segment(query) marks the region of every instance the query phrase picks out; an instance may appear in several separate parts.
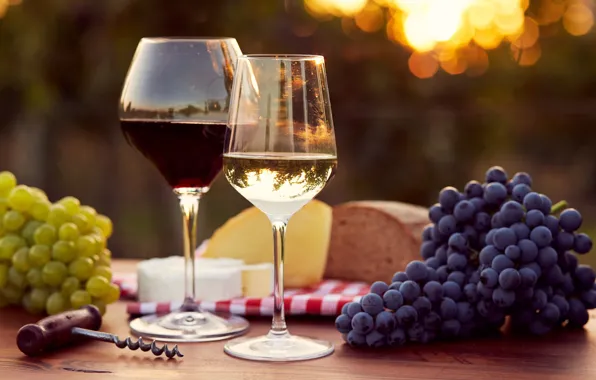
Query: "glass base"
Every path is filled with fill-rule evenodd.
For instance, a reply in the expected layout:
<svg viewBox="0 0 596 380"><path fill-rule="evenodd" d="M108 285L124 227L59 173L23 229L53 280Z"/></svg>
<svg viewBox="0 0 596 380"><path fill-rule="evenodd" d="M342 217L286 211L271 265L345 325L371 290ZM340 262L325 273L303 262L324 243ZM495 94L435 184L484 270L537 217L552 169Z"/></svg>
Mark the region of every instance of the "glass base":
<svg viewBox="0 0 596 380"><path fill-rule="evenodd" d="M231 315L217 315L203 311L177 311L163 316L153 315L146 316L134 319L130 323L131 332L135 335L165 342L204 342L222 340L241 335L247 331L250 323L242 317Z"/></svg>
<svg viewBox="0 0 596 380"><path fill-rule="evenodd" d="M323 357L334 353L334 346L331 342L296 336L293 336L288 333L281 335L270 332L266 335L257 337L246 337L234 339L226 343L224 347L224 352L232 356L244 359L258 361L277 361L281 362L309 360Z"/></svg>

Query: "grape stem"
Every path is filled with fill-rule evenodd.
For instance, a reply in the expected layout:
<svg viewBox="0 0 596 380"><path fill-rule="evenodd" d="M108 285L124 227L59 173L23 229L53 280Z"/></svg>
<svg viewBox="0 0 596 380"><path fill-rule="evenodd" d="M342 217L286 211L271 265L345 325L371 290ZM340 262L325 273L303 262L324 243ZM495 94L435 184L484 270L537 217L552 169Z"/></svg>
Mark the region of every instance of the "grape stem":
<svg viewBox="0 0 596 380"><path fill-rule="evenodd" d="M568 207L568 203L564 200L563 200L561 201L560 201L551 207L551 214L558 214L566 208Z"/></svg>

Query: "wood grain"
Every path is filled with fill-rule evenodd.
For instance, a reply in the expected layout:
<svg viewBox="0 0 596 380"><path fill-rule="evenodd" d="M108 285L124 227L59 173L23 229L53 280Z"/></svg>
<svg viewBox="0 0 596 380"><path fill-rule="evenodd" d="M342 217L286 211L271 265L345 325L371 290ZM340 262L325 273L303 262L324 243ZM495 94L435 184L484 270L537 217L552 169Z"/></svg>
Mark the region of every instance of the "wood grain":
<svg viewBox="0 0 596 380"><path fill-rule="evenodd" d="M160 379L269 380L291 379L304 380L388 379L495 380L506 379L523 380L596 379L596 321L592 319L585 330L557 332L542 338L514 337L506 334L502 337L461 342L436 343L424 346L412 345L396 349L378 350L355 350L344 345L330 318L289 318L289 325L294 334L311 336L331 340L336 344L336 351L332 356L317 360L294 363L260 363L236 359L223 354L223 342L179 345L186 357L176 360L168 360L137 351L121 350L107 343L91 342L57 352L42 358L28 358L21 354L15 344L17 329L25 323L35 322L37 318L15 309L1 309L0 314L0 380L27 379ZM110 306L101 330L116 333L122 337L128 334L125 304L121 302ZM269 319L251 319L250 335L264 334L269 326ZM117 270L132 264L116 262Z"/></svg>

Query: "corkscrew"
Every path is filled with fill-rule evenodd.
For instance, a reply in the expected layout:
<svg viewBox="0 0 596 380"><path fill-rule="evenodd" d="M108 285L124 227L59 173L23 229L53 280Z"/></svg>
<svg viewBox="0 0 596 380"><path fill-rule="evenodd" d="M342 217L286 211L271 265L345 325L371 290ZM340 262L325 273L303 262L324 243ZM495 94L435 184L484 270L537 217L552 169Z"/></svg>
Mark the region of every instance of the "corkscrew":
<svg viewBox="0 0 596 380"><path fill-rule="evenodd" d="M156 342L146 343L141 339L134 341L129 337L121 341L116 335L98 331L102 322L101 314L95 306L89 305L78 310L70 311L42 319L38 323L25 325L19 331L17 335L17 347L25 354L29 356L37 356L76 342L83 338L87 338L115 344L118 348L134 350L139 349L144 352L151 351L156 357L165 354L166 358L183 357L176 344L171 351L167 345L158 347Z"/></svg>

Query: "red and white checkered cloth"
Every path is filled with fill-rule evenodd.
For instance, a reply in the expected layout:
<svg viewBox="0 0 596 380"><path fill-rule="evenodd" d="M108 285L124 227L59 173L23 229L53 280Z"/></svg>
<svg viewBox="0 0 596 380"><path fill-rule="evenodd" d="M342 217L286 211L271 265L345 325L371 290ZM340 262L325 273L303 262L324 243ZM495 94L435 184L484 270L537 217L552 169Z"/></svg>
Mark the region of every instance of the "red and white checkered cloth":
<svg viewBox="0 0 596 380"><path fill-rule="evenodd" d="M285 313L289 315L312 315L337 316L341 311L342 306L348 302L357 301L369 291L369 285L361 282L353 282L334 280L325 280L313 287L302 289L287 289L284 295ZM262 298L243 298L214 302L203 301L198 303L203 310L213 312L228 312L239 315L252 316L271 316L273 312L273 296ZM136 275L128 273L122 274L115 273L114 282L121 287L121 298L132 300L127 306L127 312L132 315L157 314L164 314L177 309L181 306L181 302L171 302L163 303L149 302L145 303L135 302L137 291Z"/></svg>

